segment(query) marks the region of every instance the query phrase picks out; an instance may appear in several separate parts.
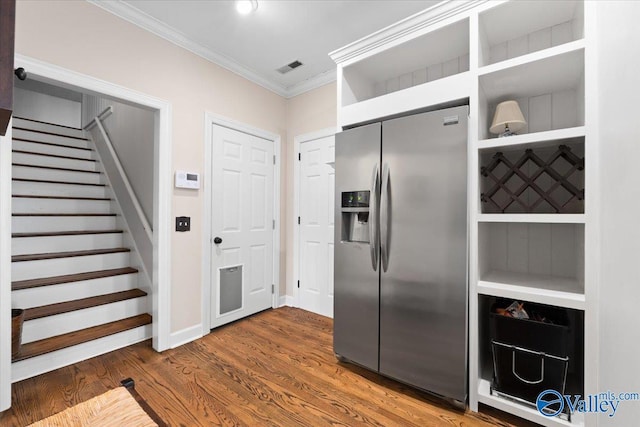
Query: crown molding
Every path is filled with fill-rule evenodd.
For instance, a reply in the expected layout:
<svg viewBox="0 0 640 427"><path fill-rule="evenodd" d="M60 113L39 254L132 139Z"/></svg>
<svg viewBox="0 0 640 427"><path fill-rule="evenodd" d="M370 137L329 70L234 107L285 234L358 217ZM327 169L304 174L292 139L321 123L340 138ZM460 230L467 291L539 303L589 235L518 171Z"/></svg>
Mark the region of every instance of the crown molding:
<svg viewBox="0 0 640 427"><path fill-rule="evenodd" d="M287 93L286 98L291 98L307 92L333 82L337 80L337 72L335 68L329 70L303 81L294 85L290 86L286 89Z"/></svg>
<svg viewBox="0 0 640 427"><path fill-rule="evenodd" d="M431 7L417 13L334 51L328 55L338 64L360 56L372 50L406 36L415 33L453 16L463 13L484 3L490 0L446 0Z"/></svg>
<svg viewBox="0 0 640 427"><path fill-rule="evenodd" d="M262 77L254 71L225 56L215 52L191 40L182 33L175 30L160 21L124 2L117 0L86 0L86 1L111 13L168 41L191 52L271 91L279 95L287 98L291 96L286 87Z"/></svg>

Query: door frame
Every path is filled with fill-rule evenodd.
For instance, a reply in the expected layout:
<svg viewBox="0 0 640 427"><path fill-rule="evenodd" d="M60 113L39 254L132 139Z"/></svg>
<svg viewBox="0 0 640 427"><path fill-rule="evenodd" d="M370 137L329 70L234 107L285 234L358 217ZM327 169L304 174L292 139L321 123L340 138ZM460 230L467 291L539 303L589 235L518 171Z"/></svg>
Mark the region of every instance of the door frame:
<svg viewBox="0 0 640 427"><path fill-rule="evenodd" d="M171 177L172 123L171 119L172 104L164 100L84 74L26 56L15 54L15 67L23 67L28 70L30 78L50 83L59 86L102 94L145 106L155 110L157 122L154 141L155 147L154 166L154 215L153 246L154 246L152 308L153 315L152 332L152 343L154 349L159 352L168 349L170 344L171 236L171 196L172 182ZM10 227L6 227L11 217L11 203L10 194L11 178L10 156L9 133L2 140L2 154L0 184L2 195L0 199L0 218L5 232L0 232L0 263L3 267L0 282L1 309L9 304L11 280L10 268L4 268L10 263L11 241ZM2 310L0 321L2 340L0 359L0 386L3 398L0 406L4 407L8 403L4 397L11 394L4 393L11 385L11 363L9 351L10 345L5 345L10 334L4 332L9 330L8 311Z"/></svg>
<svg viewBox="0 0 640 427"><path fill-rule="evenodd" d="M213 183L212 174L213 167L212 160L213 149L211 141L213 135L212 126L217 125L264 139L273 142L275 159L273 183L273 202L275 227L273 231L273 273L272 282L274 289L272 296L272 308L278 308L280 272L280 202L281 168L281 136L250 125L210 112L205 112L204 119L204 173L203 184L204 202L202 231L202 249L203 253L202 274L202 305L201 309L202 317L202 336L210 333L212 282L211 265L213 261L213 254L211 248L211 242L213 238L211 221L212 211L212 187Z"/></svg>
<svg viewBox="0 0 640 427"><path fill-rule="evenodd" d="M300 255L299 242L300 234L297 219L300 214L300 189L301 185L300 178L300 161L298 160L301 150L301 145L304 143L327 137L334 136L340 131L340 127L331 127L299 135L294 137L294 156L293 160L294 164L293 197L293 215L290 222L291 231L293 238L293 274L288 285L293 291L293 296L291 305L295 307L300 307L300 293L296 284L300 278Z"/></svg>

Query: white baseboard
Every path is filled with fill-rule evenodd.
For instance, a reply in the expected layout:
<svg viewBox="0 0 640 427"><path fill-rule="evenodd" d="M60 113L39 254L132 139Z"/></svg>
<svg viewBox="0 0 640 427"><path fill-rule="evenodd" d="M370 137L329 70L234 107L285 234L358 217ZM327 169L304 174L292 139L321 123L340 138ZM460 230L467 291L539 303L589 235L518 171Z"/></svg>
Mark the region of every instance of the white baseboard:
<svg viewBox="0 0 640 427"><path fill-rule="evenodd" d="M284 296L280 296L279 301L278 307L288 306L291 307L295 307L294 300L295 299L291 296L287 295L282 295Z"/></svg>
<svg viewBox="0 0 640 427"><path fill-rule="evenodd" d="M175 348L197 339L202 338L202 324L197 324L199 325L192 326L170 334L169 345L170 348Z"/></svg>

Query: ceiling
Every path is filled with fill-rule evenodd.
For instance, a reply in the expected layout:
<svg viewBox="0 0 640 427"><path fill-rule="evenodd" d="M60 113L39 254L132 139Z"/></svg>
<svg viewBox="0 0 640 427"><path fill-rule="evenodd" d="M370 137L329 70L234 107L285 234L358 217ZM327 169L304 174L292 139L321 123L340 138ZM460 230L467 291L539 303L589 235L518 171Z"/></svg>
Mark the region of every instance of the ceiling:
<svg viewBox="0 0 640 427"><path fill-rule="evenodd" d="M258 9L249 15L240 15L235 8L235 2L231 0L204 1L184 0L133 0L109 1L87 0L94 4L201 56L285 97L294 96L335 80L335 65L327 53L346 45L440 2L440 0L315 0L258 0ZM303 62L302 66L282 75L276 69L297 60Z"/></svg>

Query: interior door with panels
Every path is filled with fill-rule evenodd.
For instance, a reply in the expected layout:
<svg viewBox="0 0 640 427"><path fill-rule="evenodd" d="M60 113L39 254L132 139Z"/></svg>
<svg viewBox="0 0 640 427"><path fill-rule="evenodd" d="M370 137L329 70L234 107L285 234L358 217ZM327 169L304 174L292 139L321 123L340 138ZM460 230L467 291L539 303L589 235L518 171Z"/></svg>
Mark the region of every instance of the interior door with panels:
<svg viewBox="0 0 640 427"><path fill-rule="evenodd" d="M302 143L300 147L300 190L299 201L300 223L299 245L300 249L299 266L299 279L298 304L300 308L333 318L333 292L334 212L335 170L334 165L335 158L335 136L330 136Z"/></svg>
<svg viewBox="0 0 640 427"><path fill-rule="evenodd" d="M214 237L212 241L211 290L211 329L272 307L273 260L274 190L274 142L218 125L213 125L212 134L212 232Z"/></svg>

